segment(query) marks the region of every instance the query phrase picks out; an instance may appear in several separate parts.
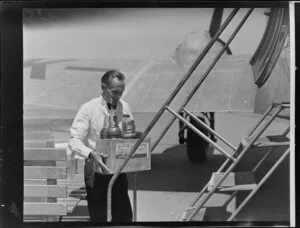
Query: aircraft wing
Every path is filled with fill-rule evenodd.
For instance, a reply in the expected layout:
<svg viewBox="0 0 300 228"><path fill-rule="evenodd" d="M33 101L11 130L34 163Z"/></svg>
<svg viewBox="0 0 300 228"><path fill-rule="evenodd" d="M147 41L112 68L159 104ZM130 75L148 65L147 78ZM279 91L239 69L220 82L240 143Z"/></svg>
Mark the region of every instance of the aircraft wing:
<svg viewBox="0 0 300 228"><path fill-rule="evenodd" d="M25 118L46 116L67 117L74 116L81 105L87 101L101 94L100 83L100 79L104 72L109 69L118 69L126 75L126 89L123 95L124 100L128 102L133 112L157 112L186 73L187 69L180 66L170 58L170 59L148 61L142 60L118 60L114 59L86 60L63 59L59 60L47 59L27 60L24 64L24 114ZM249 63L249 56L227 56L220 59L220 60L191 100L187 106L188 110L195 112L214 111L219 112L240 111L252 112L254 109L254 104L257 86L255 85L251 66ZM199 66L171 104L174 109L177 110L209 65L212 59L205 59Z"/></svg>
<svg viewBox="0 0 300 228"><path fill-rule="evenodd" d="M254 83L252 70L249 61L249 56L226 56L221 59L203 83L187 105L188 109L193 112L228 112L233 111L252 112L254 109L254 103L257 86ZM187 70L179 67L176 63L166 59L165 61L155 62L148 66L148 69L139 76L138 80L135 80L131 91L128 91L125 97L135 112L157 112L183 77ZM173 109L177 110L184 101L190 92L205 72L212 60L213 59L206 59L197 68L170 105Z"/></svg>
<svg viewBox="0 0 300 228"><path fill-rule="evenodd" d="M23 92L24 116L25 119L39 118L45 118L50 119L62 117L63 118L74 118L78 109L82 104L95 97L100 96L101 92L100 85L100 79L104 72L110 69L117 69L126 74L126 82L130 83L131 79L137 74L140 69L147 61L141 60L127 60L127 61L116 59L110 60L106 59L92 60L70 59L30 59L24 61L23 76L23 84L24 94Z"/></svg>

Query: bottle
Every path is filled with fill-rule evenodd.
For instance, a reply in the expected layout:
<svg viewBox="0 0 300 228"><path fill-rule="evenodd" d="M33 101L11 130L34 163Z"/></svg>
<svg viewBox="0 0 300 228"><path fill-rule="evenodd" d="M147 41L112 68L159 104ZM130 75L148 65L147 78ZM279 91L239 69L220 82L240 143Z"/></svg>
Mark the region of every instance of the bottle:
<svg viewBox="0 0 300 228"><path fill-rule="evenodd" d="M123 138L130 138L134 137L136 132L135 131L135 125L134 120L130 120L130 116L128 114L124 114L123 117L122 123L123 133Z"/></svg>
<svg viewBox="0 0 300 228"><path fill-rule="evenodd" d="M117 117L116 114L111 114L109 117L109 126L107 130L107 134L108 138L121 138L122 134L122 130L118 127L117 121Z"/></svg>

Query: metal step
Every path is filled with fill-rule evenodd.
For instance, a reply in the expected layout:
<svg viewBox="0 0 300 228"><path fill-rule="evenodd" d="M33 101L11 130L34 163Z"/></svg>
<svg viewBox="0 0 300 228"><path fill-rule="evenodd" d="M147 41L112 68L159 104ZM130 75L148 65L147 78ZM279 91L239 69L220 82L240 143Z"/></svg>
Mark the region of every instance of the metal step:
<svg viewBox="0 0 300 228"><path fill-rule="evenodd" d="M233 172L228 174L228 175L223 181L217 189L217 190L221 192L228 191L248 191L253 189L258 186L257 185L254 174L253 172ZM208 187L208 191L211 191L217 184L224 174L223 172L214 172L209 182Z"/></svg>
<svg viewBox="0 0 300 228"><path fill-rule="evenodd" d="M290 142L290 140L287 136L281 135L274 135L272 136L265 136L258 138L254 144L253 143L252 147L266 147L283 146L289 146ZM254 137L244 137L243 139L242 137L242 142L243 146L244 146L248 145L253 138Z"/></svg>

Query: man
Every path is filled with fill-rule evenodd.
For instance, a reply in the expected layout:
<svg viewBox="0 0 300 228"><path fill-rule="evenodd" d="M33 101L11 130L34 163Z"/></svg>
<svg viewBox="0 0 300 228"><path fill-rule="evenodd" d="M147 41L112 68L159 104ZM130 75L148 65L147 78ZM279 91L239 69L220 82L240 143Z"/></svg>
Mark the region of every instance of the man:
<svg viewBox="0 0 300 228"><path fill-rule="evenodd" d="M109 112L112 111L116 112L119 127L122 129L122 122L123 114L127 114L133 119L130 109L127 103L120 99L125 88L125 76L121 73L115 70L107 71L102 77L101 80L102 96L94 99L82 105L75 118L71 127L71 138L68 145L71 150L81 156L86 158L84 172L84 176L87 194L88 209L91 221L99 221L103 222L107 221L107 187L113 175L106 173L110 172L105 164L106 155L98 154L94 151L96 142L100 137L100 132L102 128L107 128L109 124ZM126 173L121 173L114 184L112 190L112 222L132 222L132 210L128 193L128 183ZM98 166L96 170L93 168L95 164Z"/></svg>

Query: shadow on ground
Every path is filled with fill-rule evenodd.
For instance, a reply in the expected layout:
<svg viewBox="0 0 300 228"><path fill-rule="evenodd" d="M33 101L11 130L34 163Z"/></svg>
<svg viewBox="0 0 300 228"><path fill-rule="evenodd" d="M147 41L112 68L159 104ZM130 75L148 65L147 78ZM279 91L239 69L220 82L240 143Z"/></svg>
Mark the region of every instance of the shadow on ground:
<svg viewBox="0 0 300 228"><path fill-rule="evenodd" d="M186 145L176 145L167 149L161 154L152 154L151 169L152 170L139 172L137 176L137 190L158 191L192 192L199 192L209 180L212 172L216 172L225 159L224 156L219 155L209 156L207 161L202 163L193 163L188 160L186 152ZM133 190L133 173L128 173L129 189Z"/></svg>

